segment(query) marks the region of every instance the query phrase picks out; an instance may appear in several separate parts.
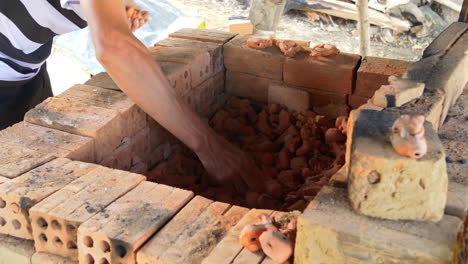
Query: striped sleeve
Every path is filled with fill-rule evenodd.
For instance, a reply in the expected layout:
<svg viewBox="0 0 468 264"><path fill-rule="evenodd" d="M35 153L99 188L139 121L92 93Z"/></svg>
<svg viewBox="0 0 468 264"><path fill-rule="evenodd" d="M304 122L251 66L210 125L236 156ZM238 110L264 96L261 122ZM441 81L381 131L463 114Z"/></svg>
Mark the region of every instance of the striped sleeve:
<svg viewBox="0 0 468 264"><path fill-rule="evenodd" d="M86 20L82 9L80 4L80 0L60 0L60 3L63 8L66 9L70 10L76 13L81 19Z"/></svg>

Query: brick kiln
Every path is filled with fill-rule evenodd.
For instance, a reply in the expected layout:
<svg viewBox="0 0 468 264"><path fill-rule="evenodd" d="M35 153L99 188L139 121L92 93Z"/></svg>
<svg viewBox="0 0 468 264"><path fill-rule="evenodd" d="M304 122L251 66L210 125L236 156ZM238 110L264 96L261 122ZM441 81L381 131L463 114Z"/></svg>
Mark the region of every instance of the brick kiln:
<svg viewBox="0 0 468 264"><path fill-rule="evenodd" d="M259 213L281 220L292 216L285 211L307 209L299 214L294 263L455 263L463 257L463 237L468 205L467 187L450 182L447 203L421 201L438 193L446 197L447 183L442 176L436 181L417 172L402 174L412 176L405 182L394 181L390 172L376 168L376 163L383 168L433 168L436 172L445 166L443 151L436 133L467 81L466 65L467 24L455 23L430 45L421 61L414 63L342 53L335 57L309 59L307 54L300 53L294 57L286 57L275 47L259 50L246 47L246 38L229 33L206 30L180 30L149 49L178 94L221 134L251 154L272 183L266 193L249 193L245 196L235 196L228 190L212 186L196 157L124 95L106 73L97 74L84 85L76 85L39 105L25 115L25 121L0 132L0 234L0 258L14 259L13 263L139 263L143 264L160 263L273 263L261 253L251 253L239 244L239 235L244 226L255 223ZM382 151L392 151L390 143L377 134L364 133L367 127L388 126L403 113L422 114L426 117L426 136L430 146L427 157L416 161L391 152L394 158L380 158L366 145L385 146ZM400 193L383 191L399 184L407 185ZM369 217L364 215L395 219L414 219L434 221L392 221ZM362 168L371 170L364 182L359 176ZM407 194L416 192L419 198L408 204ZM387 209L396 204L409 210ZM436 66L439 62L446 66L443 71ZM376 116L385 123L372 122ZM354 109L349 119L346 126L346 116Z"/></svg>

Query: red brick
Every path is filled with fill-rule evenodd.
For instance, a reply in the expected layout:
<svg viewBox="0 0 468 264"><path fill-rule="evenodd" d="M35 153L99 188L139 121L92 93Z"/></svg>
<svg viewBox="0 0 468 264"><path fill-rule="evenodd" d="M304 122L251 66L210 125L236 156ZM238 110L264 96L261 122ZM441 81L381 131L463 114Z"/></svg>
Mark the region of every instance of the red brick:
<svg viewBox="0 0 468 264"><path fill-rule="evenodd" d="M53 154L54 156L67 158L87 162L94 162L95 160L94 140L91 138L67 133L62 131L25 122L20 122L11 127L0 131L0 142L7 144L26 148L40 152Z"/></svg>
<svg viewBox="0 0 468 264"><path fill-rule="evenodd" d="M94 86L77 84L68 89L56 97L68 99L72 101L82 103L88 105L114 110L119 112L121 116L123 129L122 134L125 136L131 136L141 129L147 126L146 117L146 113L137 106L128 96L121 92L111 90Z"/></svg>
<svg viewBox="0 0 468 264"><path fill-rule="evenodd" d="M62 158L58 158L5 183L0 186L0 202L6 205L0 211L0 221L4 221L5 225L0 225L0 233L6 234L25 239L32 239L31 226L31 222L28 212L30 208L44 199L85 174L97 167L97 165L73 161Z"/></svg>
<svg viewBox="0 0 468 264"><path fill-rule="evenodd" d="M210 42L221 44L223 44L235 37L237 33L228 32L216 30L206 29L202 29L196 28L198 29L185 28L173 33L168 36L174 38L190 39L199 41Z"/></svg>
<svg viewBox="0 0 468 264"><path fill-rule="evenodd" d="M131 167L132 163L132 146L130 138L126 138L122 144L106 157L99 164L110 168L124 170L129 171Z"/></svg>
<svg viewBox="0 0 468 264"><path fill-rule="evenodd" d="M172 47L150 47L149 50L154 59L155 58L157 62L172 62L179 63L188 64L190 68L191 82L191 88L195 87L199 85L213 75L211 64L211 59L210 55L206 49L196 48Z"/></svg>
<svg viewBox="0 0 468 264"><path fill-rule="evenodd" d="M412 62L376 57L367 57L362 60L362 62L357 72L356 88L354 94L361 96L368 97L372 97L375 91L382 85L388 84L388 78L390 75L394 75L398 77L402 77L413 63Z"/></svg>
<svg viewBox="0 0 468 264"><path fill-rule="evenodd" d="M223 53L224 57L224 62L227 70L246 73L275 80L283 80L283 68L285 60L285 57L277 47L272 47L261 50L253 49L246 46L247 36L240 37L240 35L224 45L224 49Z"/></svg>
<svg viewBox="0 0 468 264"><path fill-rule="evenodd" d="M191 89L191 77L190 66L187 64L171 62L160 62L158 63L169 82L174 89L177 94L181 94L185 93Z"/></svg>
<svg viewBox="0 0 468 264"><path fill-rule="evenodd" d="M40 152L24 147L6 144L7 143L0 142L0 176L8 178L14 178L28 171L46 163L51 160L52 160L56 157L53 154Z"/></svg>
<svg viewBox="0 0 468 264"><path fill-rule="evenodd" d="M70 258L74 260L78 260L77 237L77 231L81 225L89 219L103 210L113 202L145 180L144 176L131 173L98 166L99 167L72 182L43 200L30 209L30 216L32 225L33 235L37 252L47 252Z"/></svg>
<svg viewBox="0 0 468 264"><path fill-rule="evenodd" d="M200 113L204 106L208 105L213 102L214 99L225 91L225 81L224 72L217 73L218 74L206 81L198 87L191 93L188 96L187 100L189 101L188 104L192 106L197 113Z"/></svg>
<svg viewBox="0 0 468 264"><path fill-rule="evenodd" d="M121 139L124 138L122 125L123 121L118 111L100 107L92 106L62 98L52 97L44 101L33 109L26 113L25 117L25 121L36 124L64 131L70 133L94 138L95 146L95 152L96 160L99 162L121 144Z"/></svg>
<svg viewBox="0 0 468 264"><path fill-rule="evenodd" d="M308 92L304 90L286 86L281 83L272 83L269 88L268 95L268 103L277 103L286 106L288 109L300 112L301 111L309 109L310 105L310 100Z"/></svg>
<svg viewBox="0 0 468 264"><path fill-rule="evenodd" d="M226 91L232 95L243 97L256 100L262 102L268 102L268 91L270 84L275 81L270 79L264 78L249 74L237 72L227 71L226 78Z"/></svg>
<svg viewBox="0 0 468 264"><path fill-rule="evenodd" d="M284 67L284 80L286 84L290 85L329 91L338 93L351 94L353 86L354 76L360 57L359 55L342 53L335 57L331 57L312 59L306 53L302 53L293 58L287 58Z"/></svg>
<svg viewBox="0 0 468 264"><path fill-rule="evenodd" d="M349 95L348 100L348 104L351 108L352 109L356 109L362 105L366 104L369 99L368 97L351 94L353 95Z"/></svg>
<svg viewBox="0 0 468 264"><path fill-rule="evenodd" d="M153 46L160 47L178 47L195 48L199 48L207 50L210 55L211 59L211 65L213 74L217 73L224 70L224 66L222 53L223 45L218 43L211 42L207 42L195 40L178 38L167 38L158 42Z"/></svg>

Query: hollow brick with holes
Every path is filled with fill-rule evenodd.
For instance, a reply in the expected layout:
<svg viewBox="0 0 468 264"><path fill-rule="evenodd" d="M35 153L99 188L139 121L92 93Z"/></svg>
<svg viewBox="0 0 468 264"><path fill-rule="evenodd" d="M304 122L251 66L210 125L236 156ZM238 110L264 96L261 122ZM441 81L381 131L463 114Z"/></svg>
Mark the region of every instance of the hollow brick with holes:
<svg viewBox="0 0 468 264"><path fill-rule="evenodd" d="M249 210L244 208L210 200L197 195L160 231L137 252L137 263L149 264L156 263L200 263L226 234L228 230L238 222Z"/></svg>
<svg viewBox="0 0 468 264"><path fill-rule="evenodd" d="M124 194L131 190L146 178L143 176L123 171L115 170L100 166L76 180L70 183L58 191L46 198L30 209L30 214L36 251L50 253L69 258L76 261L78 257L77 238L77 230L79 226Z"/></svg>
<svg viewBox="0 0 468 264"><path fill-rule="evenodd" d="M123 137L122 118L118 111L84 104L79 102L69 100L64 98L53 97L46 100L25 114L25 121L39 125L52 128L79 135L91 137L94 139L96 161L99 162L119 145Z"/></svg>
<svg viewBox="0 0 468 264"><path fill-rule="evenodd" d="M111 263L134 264L136 259L135 252L147 240L187 203L188 203L193 196L192 192L179 189L164 185L148 182L143 182L134 189L123 196L80 226L78 233L78 237L79 259L80 263L88 263L91 259L97 262L102 260Z"/></svg>
<svg viewBox="0 0 468 264"><path fill-rule="evenodd" d="M63 158L58 158L16 178L11 180L4 184L0 185L0 233L9 235L25 239L32 239L32 233L29 215L29 209L41 201L48 196L97 167L97 165L73 161ZM49 224L41 222L42 227Z"/></svg>

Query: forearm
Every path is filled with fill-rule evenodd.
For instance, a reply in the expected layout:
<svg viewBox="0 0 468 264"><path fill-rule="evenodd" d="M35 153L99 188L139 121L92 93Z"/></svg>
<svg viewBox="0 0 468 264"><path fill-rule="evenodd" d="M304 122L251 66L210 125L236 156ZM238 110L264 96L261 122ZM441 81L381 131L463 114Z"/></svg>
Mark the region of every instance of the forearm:
<svg viewBox="0 0 468 264"><path fill-rule="evenodd" d="M146 47L137 39L131 33L127 26L123 24L117 24L125 19L109 24L105 21L101 21L99 17L93 17L88 20L99 60L114 80L124 92L148 114L164 127L197 153L204 147L213 133L209 126L194 113L175 93L160 68L150 55ZM99 0L100 3L88 0L91 4L90 8L95 4L99 6L103 2L112 2L112 0ZM124 11L113 10L115 16L125 16ZM95 9L88 12L96 12Z"/></svg>

